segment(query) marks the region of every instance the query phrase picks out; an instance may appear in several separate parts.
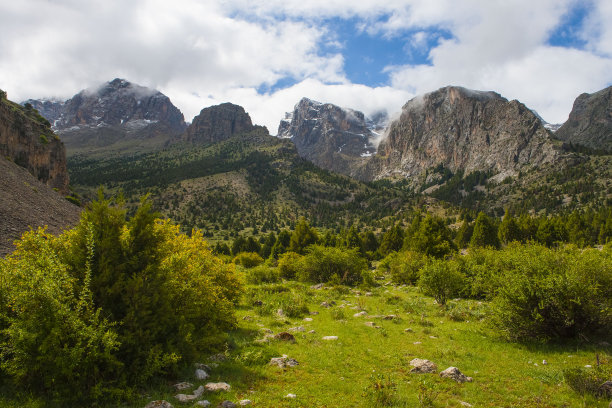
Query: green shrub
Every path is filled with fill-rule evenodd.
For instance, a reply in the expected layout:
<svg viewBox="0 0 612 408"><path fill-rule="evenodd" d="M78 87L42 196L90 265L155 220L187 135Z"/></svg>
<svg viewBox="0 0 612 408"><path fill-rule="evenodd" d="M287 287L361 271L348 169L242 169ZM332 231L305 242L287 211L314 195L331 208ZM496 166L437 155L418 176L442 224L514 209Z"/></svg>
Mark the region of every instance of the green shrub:
<svg viewBox="0 0 612 408"><path fill-rule="evenodd" d="M514 340L527 340L536 339L542 341L563 338L574 338L584 334L609 333L612 329L612 264L608 251L587 250L583 252L575 248L568 248L561 250L552 250L539 245L521 246L505 255L511 258L511 268L505 274L493 303L493 324L507 337Z"/></svg>
<svg viewBox="0 0 612 408"><path fill-rule="evenodd" d="M371 406L382 407L390 407L397 406L398 402L397 391L397 385L390 376L381 374L372 374L368 385L364 390L364 395L370 402Z"/></svg>
<svg viewBox="0 0 612 408"><path fill-rule="evenodd" d="M391 278L394 283L415 285L420 277L420 270L425 265L426 259L424 255L411 251L403 251L405 252L400 252L389 261L389 270L391 274Z"/></svg>
<svg viewBox="0 0 612 408"><path fill-rule="evenodd" d="M286 252L279 257L278 263L278 267L281 277L285 279L294 279L301 268L301 264L302 256L294 252Z"/></svg>
<svg viewBox="0 0 612 408"><path fill-rule="evenodd" d="M581 367L568 368L563 370L563 374L566 384L576 392L581 395L589 394L597 398L607 398L612 397L611 393L602 388L602 384L608 381L612 381L612 367L608 364L603 365L597 365L591 368Z"/></svg>
<svg viewBox="0 0 612 408"><path fill-rule="evenodd" d="M261 265L248 269L246 272L246 279L247 283L251 284L274 283L280 281L280 277L278 271L265 265Z"/></svg>
<svg viewBox="0 0 612 408"><path fill-rule="evenodd" d="M242 289L233 268L213 256L199 232L194 232L191 237L181 234L178 226L156 220L149 203L144 201L131 219L127 220L123 209L100 199L83 212L79 226L56 238L40 231L26 234L15 252L0 263L0 359L3 372L11 376L16 384L32 391L54 394L56 398L73 406L87 405L86 401L102 401L118 395L125 397L157 375L176 372L178 363L188 364L223 341L228 330L235 326L234 306Z"/></svg>
<svg viewBox="0 0 612 408"><path fill-rule="evenodd" d="M240 265L246 268L252 268L262 264L264 260L258 253L254 252L242 252L234 257L233 261L236 265Z"/></svg>
<svg viewBox="0 0 612 408"><path fill-rule="evenodd" d="M334 275L338 276L341 283L348 285L354 285L360 283L362 279L362 272L367 269L367 262L361 257L356 249L344 249L314 245L309 248L308 254L303 258L303 269L298 272L298 280L316 283L322 283L330 281Z"/></svg>
<svg viewBox="0 0 612 408"><path fill-rule="evenodd" d="M464 290L465 282L464 277L459 270L455 262L433 259L423 267L419 281L419 285L426 295L432 296L441 305L445 304L448 299L458 295Z"/></svg>

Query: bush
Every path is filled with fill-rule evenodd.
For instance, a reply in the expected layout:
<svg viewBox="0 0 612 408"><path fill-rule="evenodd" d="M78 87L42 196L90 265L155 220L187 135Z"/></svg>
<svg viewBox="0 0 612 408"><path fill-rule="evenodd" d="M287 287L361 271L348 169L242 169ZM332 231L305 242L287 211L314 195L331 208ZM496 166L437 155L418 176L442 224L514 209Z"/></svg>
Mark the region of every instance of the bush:
<svg viewBox="0 0 612 408"><path fill-rule="evenodd" d="M191 237L179 233L179 227L156 220L148 202L144 201L129 222L122 207L111 207L108 201L101 199L84 211L78 227L56 238L41 231L25 234L14 253L0 263L0 358L2 371L11 377L18 386L48 394L73 406L87 405L85 401L101 401L116 396L127 396L155 376L176 371L178 362L188 364L224 340L226 332L235 326L234 306L242 289L231 265L226 265L212 255L199 232L194 231Z"/></svg>
<svg viewBox="0 0 612 408"><path fill-rule="evenodd" d="M356 249L343 249L313 245L303 259L303 269L298 272L298 280L316 283L329 282L336 275L339 279L340 283L348 285L356 285L362 281L362 272L367 269L367 262L361 257Z"/></svg>
<svg viewBox="0 0 612 408"><path fill-rule="evenodd" d="M566 384L576 392L581 395L589 394L597 398L607 398L612 397L612 395L609 390L602 388L602 384L612 380L612 367L609 365L598 365L591 368L580 367L570 368L563 370L563 373Z"/></svg>
<svg viewBox="0 0 612 408"><path fill-rule="evenodd" d="M280 277L278 271L265 265L259 265L246 271L246 279L247 283L251 284L274 283L280 281Z"/></svg>
<svg viewBox="0 0 612 408"><path fill-rule="evenodd" d="M285 279L294 279L301 268L301 264L302 256L294 252L286 252L279 257L278 263L278 267L281 277Z"/></svg>
<svg viewBox="0 0 612 408"><path fill-rule="evenodd" d="M420 277L420 270L425 265L426 257L418 253L410 251L404 251L406 252L401 252L391 259L389 263L389 269L391 274L391 278L394 283L415 285Z"/></svg>
<svg viewBox="0 0 612 408"><path fill-rule="evenodd" d="M552 339L571 338L589 334L608 333L612 330L612 265L608 251L587 250L583 252L577 249L552 250L539 245L532 245L523 247L516 247L506 256L511 257L511 269L506 272L493 304L493 323L507 337L514 340L532 340L548 341Z"/></svg>
<svg viewBox="0 0 612 408"><path fill-rule="evenodd" d="M459 295L464 288L465 282L464 277L458 269L455 262L433 259L424 266L421 272L421 277L419 281L419 285L426 295L432 296L441 305L445 304L447 300L455 296Z"/></svg>
<svg viewBox="0 0 612 408"><path fill-rule="evenodd" d="M262 264L264 260L258 253L254 252L240 252L233 260L233 264L240 265L246 268L252 268Z"/></svg>

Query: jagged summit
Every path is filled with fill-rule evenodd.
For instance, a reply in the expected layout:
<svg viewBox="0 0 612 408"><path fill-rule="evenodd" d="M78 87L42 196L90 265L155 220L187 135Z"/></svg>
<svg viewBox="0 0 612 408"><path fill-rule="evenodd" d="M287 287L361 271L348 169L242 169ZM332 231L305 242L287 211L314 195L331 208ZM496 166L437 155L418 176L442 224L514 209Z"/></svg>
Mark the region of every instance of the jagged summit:
<svg viewBox="0 0 612 408"><path fill-rule="evenodd" d="M241 106L230 103L225 103L213 106L202 109L199 115L195 117L183 136L183 140L193 143L205 144L206 143L216 143L230 138L232 135L253 130L254 126L249 115Z"/></svg>
<svg viewBox="0 0 612 408"><path fill-rule="evenodd" d="M376 166L370 169L376 172L375 178L398 176L412 178L420 175L429 168L442 164L453 171L462 170L468 173L475 171L490 171L502 177L514 175L524 166L537 166L553 160L557 157L548 133L538 118L526 107L516 100L510 101L495 92L476 91L454 86L448 86L438 90L412 99L404 105L400 118L390 124L386 138L379 148Z"/></svg>
<svg viewBox="0 0 612 408"><path fill-rule="evenodd" d="M163 144L180 134L187 128L182 112L175 107L167 96L156 90L135 84L119 77L99 86L82 90L71 98L64 102L40 100L31 100L27 101L52 123L53 129L61 135L69 153L85 149L101 151L123 149L127 146L140 149Z"/></svg>
<svg viewBox="0 0 612 408"><path fill-rule="evenodd" d="M568 119L556 132L556 136L564 141L582 145L595 149L600 149L612 151L612 85L592 94L584 93L577 97L574 103Z"/></svg>
<svg viewBox="0 0 612 408"><path fill-rule="evenodd" d="M277 136L281 138L290 138L295 144L300 156L323 168L352 176L376 151L373 141L377 136L372 131L366 122L366 118L362 112L344 108L328 103L322 103L303 97L295 106L293 112L287 113L279 125Z"/></svg>

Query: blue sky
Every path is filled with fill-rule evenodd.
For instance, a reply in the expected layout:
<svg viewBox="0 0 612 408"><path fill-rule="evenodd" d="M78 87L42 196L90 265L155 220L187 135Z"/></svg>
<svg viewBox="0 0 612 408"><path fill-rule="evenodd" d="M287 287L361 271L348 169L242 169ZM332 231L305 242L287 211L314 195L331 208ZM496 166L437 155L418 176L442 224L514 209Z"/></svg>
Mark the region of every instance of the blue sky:
<svg viewBox="0 0 612 408"><path fill-rule="evenodd" d="M68 98L83 88L94 87L117 76L163 91L183 112L188 121L205 106L229 101L244 106L256 123L266 125L274 135L280 119L303 96L371 113L384 109L393 115L409 98L450 84L481 90L494 90L509 99L518 99L553 123L564 122L577 95L610 86L612 65L612 2L608 0L359 0L218 0L135 0L128 2L117 0L26 0L0 3L0 26L4 27L0 43L0 86L15 100L43 97Z"/></svg>

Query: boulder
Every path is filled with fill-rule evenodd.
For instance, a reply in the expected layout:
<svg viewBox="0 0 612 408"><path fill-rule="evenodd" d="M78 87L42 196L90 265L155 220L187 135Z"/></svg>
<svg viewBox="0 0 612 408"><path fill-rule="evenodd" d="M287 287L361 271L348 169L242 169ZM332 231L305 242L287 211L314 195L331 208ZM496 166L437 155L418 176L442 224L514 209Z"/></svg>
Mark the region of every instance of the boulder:
<svg viewBox="0 0 612 408"><path fill-rule="evenodd" d="M198 380L204 380L208 378L210 376L202 369L198 368L195 372L195 375Z"/></svg>
<svg viewBox="0 0 612 408"><path fill-rule="evenodd" d="M292 367L299 365L298 361L294 359L290 358L286 355L281 356L283 357L279 357L273 358L271 359L269 364L271 365L275 365L281 368Z"/></svg>
<svg viewBox="0 0 612 408"><path fill-rule="evenodd" d="M198 398L202 396L205 390L204 386L199 386L195 391L194 389L193 395L194 395Z"/></svg>
<svg viewBox="0 0 612 408"><path fill-rule="evenodd" d="M436 364L428 360L416 358L410 361L410 365L413 367L410 372L413 373L435 373L437 369Z"/></svg>
<svg viewBox="0 0 612 408"><path fill-rule="evenodd" d="M461 373L459 369L455 367L450 367L440 373L440 376L444 378L449 378L454 380L459 383L469 382L473 381L472 377L468 377Z"/></svg>
<svg viewBox="0 0 612 408"><path fill-rule="evenodd" d="M224 382L221 382L217 383L208 383L204 386L207 391L229 391L231 387L230 385Z"/></svg>
<svg viewBox="0 0 612 408"><path fill-rule="evenodd" d="M278 340L285 341L295 342L295 337L290 333L286 332L282 332L275 335L274 338Z"/></svg>

